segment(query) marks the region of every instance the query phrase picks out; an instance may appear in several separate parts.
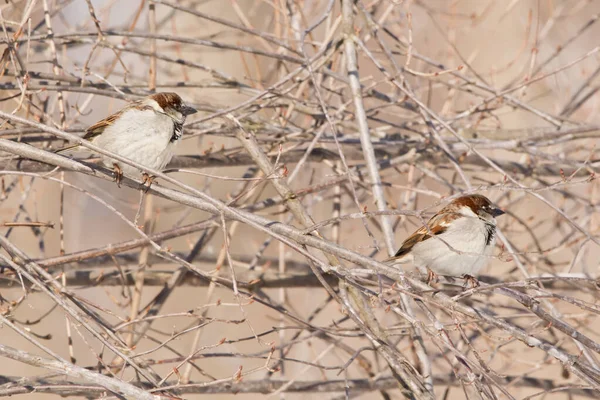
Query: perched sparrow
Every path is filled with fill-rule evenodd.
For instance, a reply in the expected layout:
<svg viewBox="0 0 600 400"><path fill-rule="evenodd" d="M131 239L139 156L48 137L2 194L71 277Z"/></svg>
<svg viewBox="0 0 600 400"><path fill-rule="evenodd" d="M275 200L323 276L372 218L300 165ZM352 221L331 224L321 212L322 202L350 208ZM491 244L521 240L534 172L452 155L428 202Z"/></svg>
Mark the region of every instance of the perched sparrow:
<svg viewBox="0 0 600 400"><path fill-rule="evenodd" d="M484 196L475 194L459 197L446 206L437 213L423 226L405 240L395 256L386 261L393 263L413 262L419 269L427 269L428 275L428 283L437 275L461 276L476 284L474 277L487 263L493 250L495 242L496 218L505 212L496 207Z"/></svg>
<svg viewBox="0 0 600 400"><path fill-rule="evenodd" d="M87 129L83 138L104 149L122 156L149 168L157 170L163 170L173 156L174 149L182 137L184 123L187 115L194 114L197 110L185 104L178 94L166 92L154 94L140 100L131 103L119 111L94 124ZM124 172L130 176L140 172L137 168L122 163L109 157L103 156L103 163L109 167L114 167L118 184ZM148 179L148 175L144 174L144 182Z"/></svg>

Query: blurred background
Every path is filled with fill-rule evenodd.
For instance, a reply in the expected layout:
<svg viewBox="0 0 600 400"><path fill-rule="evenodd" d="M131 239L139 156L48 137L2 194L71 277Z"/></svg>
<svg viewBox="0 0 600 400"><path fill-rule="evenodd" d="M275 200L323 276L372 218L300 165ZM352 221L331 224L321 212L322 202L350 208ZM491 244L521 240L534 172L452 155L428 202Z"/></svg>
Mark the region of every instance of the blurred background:
<svg viewBox="0 0 600 400"><path fill-rule="evenodd" d="M173 91L201 111L187 119L184 137L166 174L224 204L315 236L314 223L324 241L378 261L392 255L403 240L456 194L482 193L508 212L500 220L498 246L480 281L494 284L459 298L463 281L442 280L437 291L423 291L356 260L275 236L269 223L263 230L179 200L160 188L169 188L205 200L179 186L157 178L158 192L139 190L134 176L119 189L106 171L93 175L56 167L7 150L1 154L2 294L0 344L52 360L61 360L171 398L257 398L269 395L284 398L536 398L571 399L600 397L600 372L598 336L599 189L595 174L597 167L600 3L589 0L371 0L251 0L202 1L6 0L1 6L0 140L19 142L50 153L68 143L40 127L45 126L82 136L86 127L151 93ZM115 396L94 381L5 357L0 364L0 395L30 398ZM88 152L74 159L94 166L98 156ZM411 390L400 370L424 387L422 392ZM301 250L328 266L341 261L341 269L330 273ZM260 150L271 164L266 171L251 150ZM29 259L40 269L30 277L24 276ZM423 280L411 265L399 272ZM483 314L506 322L504 328L492 324ZM19 123L4 114L22 117L31 123ZM255 137L255 148L239 138ZM389 357L408 367L394 367Z"/></svg>

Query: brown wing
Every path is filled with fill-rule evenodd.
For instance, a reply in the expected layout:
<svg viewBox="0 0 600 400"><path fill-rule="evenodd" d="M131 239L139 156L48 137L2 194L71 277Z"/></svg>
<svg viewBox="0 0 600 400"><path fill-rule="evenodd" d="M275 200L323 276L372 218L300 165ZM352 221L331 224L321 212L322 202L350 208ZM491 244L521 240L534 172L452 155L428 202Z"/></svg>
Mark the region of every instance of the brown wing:
<svg viewBox="0 0 600 400"><path fill-rule="evenodd" d="M142 106L142 100L131 103L127 106L115 113L97 122L91 126L86 129L86 133L83 137L83 139L90 140L101 134L105 128L113 124L117 118L118 118L125 112L132 108L137 108L141 110L149 109L152 110L152 108L148 106Z"/></svg>
<svg viewBox="0 0 600 400"><path fill-rule="evenodd" d="M418 243L430 239L433 235L438 235L444 232L448 229L450 223L461 216L461 214L455 213L442 213L434 215L427 223L426 226L423 226L416 231L404 241L400 248L394 256L396 258L404 256Z"/></svg>
<svg viewBox="0 0 600 400"><path fill-rule="evenodd" d="M86 129L85 134L82 138L86 140L90 141L94 138L102 133L106 127L111 125L127 108L125 108L97 122L91 126ZM68 146L55 150L55 153L63 152L77 147L78 149L79 145L68 145Z"/></svg>
<svg viewBox="0 0 600 400"><path fill-rule="evenodd" d="M82 139L90 140L99 135L103 132L106 127L111 125L123 112L123 110L111 115L97 122L91 126L86 129L86 132Z"/></svg>

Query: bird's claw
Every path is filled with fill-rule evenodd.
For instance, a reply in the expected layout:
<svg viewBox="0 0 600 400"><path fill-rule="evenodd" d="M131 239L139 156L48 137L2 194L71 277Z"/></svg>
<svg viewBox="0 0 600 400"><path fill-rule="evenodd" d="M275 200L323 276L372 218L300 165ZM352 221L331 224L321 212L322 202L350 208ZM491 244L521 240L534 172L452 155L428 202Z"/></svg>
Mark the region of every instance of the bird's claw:
<svg viewBox="0 0 600 400"><path fill-rule="evenodd" d="M479 282L475 277L471 275L466 274L462 276L465 280L465 282L463 286L466 289L469 285L471 288L475 288L480 286L480 284Z"/></svg>
<svg viewBox="0 0 600 400"><path fill-rule="evenodd" d="M434 273L431 269L427 268L427 285L430 285L432 282L437 283L439 280L438 275Z"/></svg>
<svg viewBox="0 0 600 400"><path fill-rule="evenodd" d="M145 187L146 185L145 192L148 192L156 177L154 176L152 176L144 172L142 175L142 183Z"/></svg>
<svg viewBox="0 0 600 400"><path fill-rule="evenodd" d="M115 181L117 185L120 189L121 186L121 182L123 177L123 172L119 165L115 163L113 165L114 168L113 169L115 176Z"/></svg>

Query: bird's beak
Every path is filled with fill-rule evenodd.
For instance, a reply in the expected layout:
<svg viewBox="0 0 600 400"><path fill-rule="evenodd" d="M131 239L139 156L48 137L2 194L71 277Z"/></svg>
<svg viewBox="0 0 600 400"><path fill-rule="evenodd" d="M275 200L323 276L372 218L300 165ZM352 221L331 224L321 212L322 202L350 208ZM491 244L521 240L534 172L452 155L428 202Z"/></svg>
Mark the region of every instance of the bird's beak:
<svg viewBox="0 0 600 400"><path fill-rule="evenodd" d="M499 208L495 207L492 211L491 214L494 218L495 217L505 214L505 211L504 211Z"/></svg>
<svg viewBox="0 0 600 400"><path fill-rule="evenodd" d="M181 113L185 116L187 116L196 113L197 111L196 109L187 105L185 105L181 107Z"/></svg>

